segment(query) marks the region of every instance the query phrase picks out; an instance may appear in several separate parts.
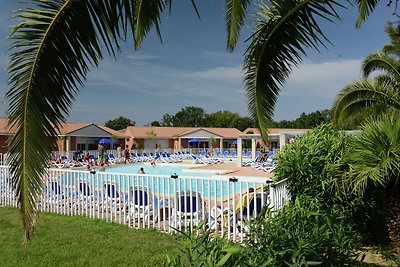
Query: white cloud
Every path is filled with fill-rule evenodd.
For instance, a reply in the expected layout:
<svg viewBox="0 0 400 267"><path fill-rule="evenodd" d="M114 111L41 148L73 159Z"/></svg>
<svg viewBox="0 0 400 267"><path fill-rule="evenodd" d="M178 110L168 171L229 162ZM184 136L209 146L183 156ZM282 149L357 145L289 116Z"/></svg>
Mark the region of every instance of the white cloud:
<svg viewBox="0 0 400 267"><path fill-rule="evenodd" d="M287 82L284 86L281 95L290 96L301 96L331 98L335 96L343 86L352 81L360 78L361 59L351 59L347 60L329 61L320 63L306 62L298 66L298 68L294 69Z"/></svg>
<svg viewBox="0 0 400 267"><path fill-rule="evenodd" d="M200 71L196 71L185 73L181 75L182 77L197 78L213 80L219 80L236 79L241 80L241 67L214 67L216 68L212 68Z"/></svg>
<svg viewBox="0 0 400 267"><path fill-rule="evenodd" d="M159 56L152 54L147 53L139 51L136 51L132 53L126 55L126 59L127 58L131 60L140 61L148 61L156 59L160 58L159 57Z"/></svg>

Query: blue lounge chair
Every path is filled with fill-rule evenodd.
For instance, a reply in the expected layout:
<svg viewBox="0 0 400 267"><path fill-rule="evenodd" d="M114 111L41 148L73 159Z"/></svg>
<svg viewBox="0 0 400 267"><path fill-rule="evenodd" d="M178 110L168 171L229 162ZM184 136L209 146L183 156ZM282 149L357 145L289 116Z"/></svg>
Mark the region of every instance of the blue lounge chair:
<svg viewBox="0 0 400 267"><path fill-rule="evenodd" d="M191 191L181 191L177 192L175 198L176 202L172 208L172 215L170 218L170 222L171 226L181 230L184 227L188 227L192 229L196 227L200 221L204 219L204 212L203 208L204 204L200 195L201 194Z"/></svg>

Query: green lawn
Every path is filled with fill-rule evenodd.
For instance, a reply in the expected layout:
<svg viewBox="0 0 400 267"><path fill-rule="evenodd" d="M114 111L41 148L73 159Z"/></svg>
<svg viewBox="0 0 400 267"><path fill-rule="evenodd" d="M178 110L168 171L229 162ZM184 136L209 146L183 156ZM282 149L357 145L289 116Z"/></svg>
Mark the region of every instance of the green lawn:
<svg viewBox="0 0 400 267"><path fill-rule="evenodd" d="M92 220L82 217L69 217L51 214L41 214L31 242L26 245L22 245L22 225L18 210L1 207L0 212L0 266L122 266L151 266L162 265L166 253L173 257L177 254L175 237L167 234L163 234L153 230L140 230L129 228L125 226L96 220Z"/></svg>

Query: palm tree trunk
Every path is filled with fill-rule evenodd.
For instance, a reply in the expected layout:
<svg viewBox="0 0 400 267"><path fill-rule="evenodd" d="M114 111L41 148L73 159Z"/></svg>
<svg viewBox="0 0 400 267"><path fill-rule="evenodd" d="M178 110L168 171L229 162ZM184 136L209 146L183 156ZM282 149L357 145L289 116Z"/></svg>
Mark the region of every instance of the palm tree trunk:
<svg viewBox="0 0 400 267"><path fill-rule="evenodd" d="M393 247L398 254L400 251L400 189L393 181L387 188L387 200L388 213L387 222L388 230L390 241Z"/></svg>

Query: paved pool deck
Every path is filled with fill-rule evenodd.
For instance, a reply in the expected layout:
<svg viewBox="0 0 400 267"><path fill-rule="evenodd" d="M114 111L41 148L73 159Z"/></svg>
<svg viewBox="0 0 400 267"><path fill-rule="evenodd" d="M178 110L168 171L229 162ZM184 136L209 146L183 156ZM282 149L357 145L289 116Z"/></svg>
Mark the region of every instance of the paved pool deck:
<svg viewBox="0 0 400 267"><path fill-rule="evenodd" d="M220 175L235 176L241 176L269 178L273 178L274 174L273 172L265 172L261 170L255 170L251 167L250 166L246 167L241 167L237 166L237 162L235 161L225 161L224 163L214 164L209 164L205 165L199 164L192 168L211 170L219 170L221 171ZM186 163L192 163L191 161L187 161Z"/></svg>

